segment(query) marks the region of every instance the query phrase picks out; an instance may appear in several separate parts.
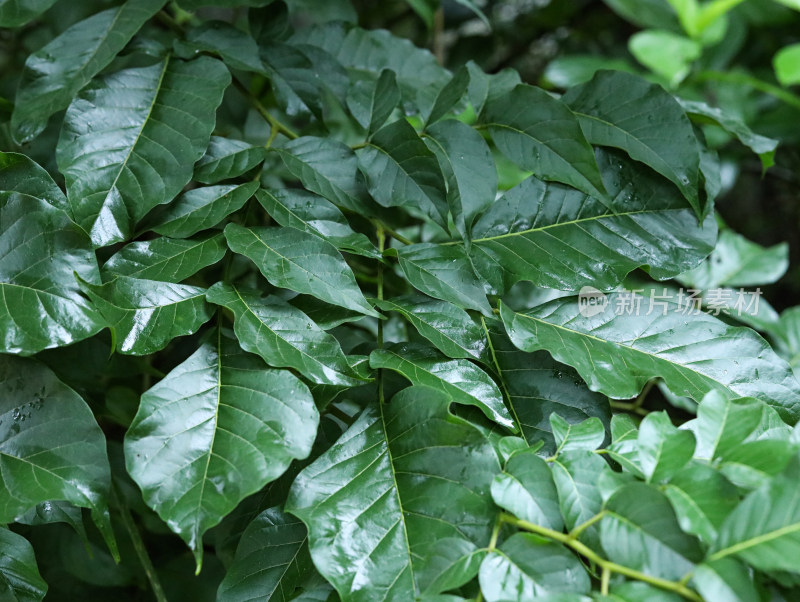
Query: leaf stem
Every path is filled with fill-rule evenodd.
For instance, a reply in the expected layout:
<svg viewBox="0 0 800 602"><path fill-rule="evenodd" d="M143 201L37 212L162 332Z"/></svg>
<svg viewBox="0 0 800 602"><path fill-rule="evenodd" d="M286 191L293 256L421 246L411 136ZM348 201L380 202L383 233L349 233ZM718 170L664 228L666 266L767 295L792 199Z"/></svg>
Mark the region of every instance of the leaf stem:
<svg viewBox="0 0 800 602"><path fill-rule="evenodd" d="M119 512L120 516L129 536L140 563L145 573L155 598L159 602L168 602L167 598L141 536L128 508L123 502L120 495L118 494L116 485L112 483L111 492L112 499Z"/></svg>
<svg viewBox="0 0 800 602"><path fill-rule="evenodd" d="M489 543L487 549L488 553L490 553L496 549L497 541L499 536L500 530L504 521L503 518L502 513L499 513L496 520L491 534ZM482 602L483 598L482 591L479 592L476 598L476 602Z"/></svg>
<svg viewBox="0 0 800 602"><path fill-rule="evenodd" d="M242 93L265 120L269 123L271 128L270 139L273 138L273 132L281 132L291 139L295 139L300 136L288 126L282 123L269 112L252 92L234 77L233 82L236 88ZM269 139L267 143L272 144Z"/></svg>
<svg viewBox="0 0 800 602"><path fill-rule="evenodd" d="M516 527L555 541L563 544L601 568L604 574L614 572L633 579L645 582L662 589L673 592L689 600L696 602L704 602L697 593L680 583L652 576L619 564L610 561L600 556L586 545L567 534L534 524L504 513L500 516L503 521Z"/></svg>
<svg viewBox="0 0 800 602"><path fill-rule="evenodd" d="M567 537L574 540L577 540L583 532L594 524L600 521L605 515L605 511L602 511L590 518L574 528L573 530L569 532Z"/></svg>
<svg viewBox="0 0 800 602"><path fill-rule="evenodd" d="M645 416L649 413L646 409L636 406L634 402L622 402L614 400L610 400L610 405L612 409L633 413L641 416Z"/></svg>

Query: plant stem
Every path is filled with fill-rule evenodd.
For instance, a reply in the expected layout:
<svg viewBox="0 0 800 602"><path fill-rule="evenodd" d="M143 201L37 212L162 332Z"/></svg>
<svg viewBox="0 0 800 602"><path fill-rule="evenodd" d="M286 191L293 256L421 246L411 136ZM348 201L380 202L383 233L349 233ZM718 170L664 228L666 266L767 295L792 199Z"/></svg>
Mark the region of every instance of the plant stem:
<svg viewBox="0 0 800 602"><path fill-rule="evenodd" d="M632 402L623 402L612 400L610 400L610 405L612 409L614 409L632 413L642 416L646 416L649 412L645 409L637 406Z"/></svg>
<svg viewBox="0 0 800 602"><path fill-rule="evenodd" d="M605 511L598 512L599 513L577 526L571 531L569 533L567 537L576 541L584 531L591 526L596 523L600 521L605 515Z"/></svg>
<svg viewBox="0 0 800 602"><path fill-rule="evenodd" d="M687 599L697 602L704 602L697 593L680 583L648 575L636 570L610 561L600 556L586 545L567 534L534 524L503 513L501 517L503 521L519 528L563 544L601 568L603 572L614 572L636 580L642 581L665 590L674 592Z"/></svg>
<svg viewBox="0 0 800 602"><path fill-rule="evenodd" d="M486 550L490 553L495 550L501 527L504 521L502 514L499 514L496 520L490 537L490 541ZM476 598L476 602L482 602L483 598L481 590Z"/></svg>
<svg viewBox="0 0 800 602"><path fill-rule="evenodd" d="M378 262L377 275L377 298L382 301L384 297L384 266L382 260ZM386 237L385 230L382 224L378 223L376 230L376 236L378 244L378 250L382 256L385 249ZM379 403L384 404L384 393L383 370L378 370L377 380L379 396ZM378 318L377 333L377 346L379 350L383 347L383 321Z"/></svg>
<svg viewBox="0 0 800 602"><path fill-rule="evenodd" d="M693 79L699 82L709 81L717 81L733 83L745 85L774 97L793 107L800 109L800 97L780 87L761 80L745 73L710 71L703 71L696 74Z"/></svg>
<svg viewBox="0 0 800 602"><path fill-rule="evenodd" d="M129 510L122 500L120 495L118 494L116 485L112 483L111 493L112 499L120 514L123 523L127 531L142 567L145 573L155 598L159 602L168 602L167 598L138 529L134 522Z"/></svg>
<svg viewBox="0 0 800 602"><path fill-rule="evenodd" d="M270 113L252 93L250 90L234 78L233 82L236 88L242 93L265 120L270 124L271 130L270 138L273 138L272 131L281 132L289 138L294 140L300 136L289 127L282 123ZM270 144L272 143L268 140Z"/></svg>

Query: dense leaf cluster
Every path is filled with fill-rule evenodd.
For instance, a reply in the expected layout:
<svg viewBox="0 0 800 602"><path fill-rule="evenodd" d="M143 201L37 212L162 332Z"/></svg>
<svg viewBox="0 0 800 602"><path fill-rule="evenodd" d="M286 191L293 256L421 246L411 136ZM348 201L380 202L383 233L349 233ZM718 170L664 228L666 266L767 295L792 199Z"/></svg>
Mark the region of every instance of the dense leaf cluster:
<svg viewBox="0 0 800 602"><path fill-rule="evenodd" d="M188 599L195 566L202 600L216 587L217 600L458 601L795 599L800 545L800 386L789 363L800 351L798 313L735 304L737 289L773 282L787 270L786 246L765 249L724 228L719 232L713 202L721 186L720 161L707 147L700 124L715 123L761 155L775 151L736 117L699 101L682 99L638 75L604 69L559 97L522 81L513 70L488 75L472 61L450 73L428 52L386 31L360 28L344 2L219 2L211 11L195 0L164 8L165 0L130 0L86 14L25 58L13 107L3 127L15 148L0 154L0 500L0 589L2 599L29 600L115 597L148 586L157 600ZM0 1L0 25L26 32L54 1ZM670 413L649 411L645 398L655 384L670 403ZM586 311L585 286L605 304ZM475 2L459 2L483 18Z"/></svg>

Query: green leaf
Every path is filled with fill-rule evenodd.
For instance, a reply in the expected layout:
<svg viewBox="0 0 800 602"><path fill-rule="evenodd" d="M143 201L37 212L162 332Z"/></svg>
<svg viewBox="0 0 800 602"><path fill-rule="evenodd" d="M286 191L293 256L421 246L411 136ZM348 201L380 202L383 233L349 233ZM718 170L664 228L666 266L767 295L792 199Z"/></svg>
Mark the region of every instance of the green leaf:
<svg viewBox="0 0 800 602"><path fill-rule="evenodd" d="M57 208L65 211L69 214L70 209L66 198L47 171L41 167L27 156L21 154L0 152L0 192L17 192L32 196L45 201Z"/></svg>
<svg viewBox="0 0 800 602"><path fill-rule="evenodd" d="M692 578L694 586L705 600L712 600L720 602L748 602L760 598L748 568L740 562L731 558L722 558L706 562L697 566Z"/></svg>
<svg viewBox="0 0 800 602"><path fill-rule="evenodd" d="M502 602L508 600L529 601L560 593L588 593L590 589L590 579L579 559L561 545L543 540L531 534L517 533L504 542L499 548L488 554L481 565L479 578L482 592L487 602Z"/></svg>
<svg viewBox="0 0 800 602"><path fill-rule="evenodd" d="M439 92L427 120L427 128L445 116L459 103L466 92L470 79L469 72L465 65L455 72L450 80Z"/></svg>
<svg viewBox="0 0 800 602"><path fill-rule="evenodd" d="M792 44L783 47L777 52L773 58L773 65L776 77L780 84L786 87L800 83L800 44Z"/></svg>
<svg viewBox="0 0 800 602"><path fill-rule="evenodd" d="M259 57L259 49L255 41L250 35L228 23L214 20L206 21L199 26L191 29L187 32L185 42L175 42L175 46L182 58L190 58L199 52L211 52L217 55L228 65L233 69L261 73L266 71Z"/></svg>
<svg viewBox="0 0 800 602"><path fill-rule="evenodd" d="M599 597L593 599L604 602L681 602L685 599L679 595L658 588L643 582L629 581L624 581L611 587L609 596ZM638 3L642 0L634 0Z"/></svg>
<svg viewBox="0 0 800 602"><path fill-rule="evenodd" d="M713 544L717 537L718 530L727 516L739 502L738 490L718 471L704 464L691 463L673 476L665 486L664 492L670 501L683 531L697 536L707 544Z"/></svg>
<svg viewBox="0 0 800 602"><path fill-rule="evenodd" d="M220 181L241 176L259 164L266 158L267 152L263 146L253 146L243 141L215 136L211 136L209 145L205 153L194 166L194 179L204 184L214 184Z"/></svg>
<svg viewBox="0 0 800 602"><path fill-rule="evenodd" d="M787 271L789 264L789 251L787 243L782 243L766 248L752 242L730 230L721 230L717 244L708 259L692 270L678 276L677 280L687 286L703 290L716 289L723 285L730 287L744 287L770 284L781 278Z"/></svg>
<svg viewBox="0 0 800 602"><path fill-rule="evenodd" d="M672 423L667 412L649 413L640 424L638 437L639 463L647 482L658 483L669 479L684 467L692 458L695 448L695 438L692 432L685 430L678 430Z"/></svg>
<svg viewBox="0 0 800 602"><path fill-rule="evenodd" d="M401 99L400 90L396 81L396 74L391 69L383 69L377 79L358 79L348 90L346 102L349 110L359 124L366 129L369 137L375 133L386 121L397 106Z"/></svg>
<svg viewBox="0 0 800 602"><path fill-rule="evenodd" d="M376 259L380 258L378 251L366 235L353 231L344 215L336 206L325 199L304 190L288 189L273 191L262 189L256 193L257 199L274 220L283 226L288 226L320 236L332 244L341 251L357 254Z"/></svg>
<svg viewBox="0 0 800 602"><path fill-rule="evenodd" d="M12 28L21 27L39 16L50 8L57 0L3 0L0 3L0 27L5 28Z"/></svg>
<svg viewBox="0 0 800 602"><path fill-rule="evenodd" d="M467 360L451 360L424 346L412 344L398 344L386 349L375 349L370 356L370 366L377 369L386 368L396 371L416 385L424 385L441 391L448 395L454 402L477 407L490 419L512 430L516 428L504 404L501 392L489 376L477 366Z"/></svg>
<svg viewBox="0 0 800 602"><path fill-rule="evenodd" d="M309 44L322 48L334 56L343 65L352 70L373 72L376 76L386 68L395 72L406 108L409 112L413 110L426 114L432 106L439 91L448 80L448 72L440 66L432 53L416 46L408 40L399 38L384 30L367 30L335 22L319 27L306 28L294 35L293 42Z"/></svg>
<svg viewBox="0 0 800 602"><path fill-rule="evenodd" d="M426 140L431 140L430 147L436 155L447 182L447 201L455 223L463 238L468 239L474 222L480 213L495 201L498 180L496 168L489 147L480 134L471 127L457 120L446 120L429 127Z"/></svg>
<svg viewBox="0 0 800 602"><path fill-rule="evenodd" d="M18 602L37 602L42 600L47 592L48 586L39 573L33 548L25 538L5 528L0 528L0 597L6 600Z"/></svg>
<svg viewBox="0 0 800 602"><path fill-rule="evenodd" d="M747 496L727 518L719 530L719 536L712 548L709 560L716 561L734 555L760 571L788 571L796 573L795 551L800 544L800 498L797 494L797 481L800 476L800 464L796 455L785 471Z"/></svg>
<svg viewBox="0 0 800 602"><path fill-rule="evenodd" d="M713 107L703 102L681 99L677 100L690 117L701 123L706 123L710 122L716 124L729 133L737 137L740 142L759 155L762 163L762 170L764 171L773 165L775 152L779 141L755 133L741 120L737 116L717 107Z"/></svg>
<svg viewBox="0 0 800 602"><path fill-rule="evenodd" d="M690 72L692 63L702 55L703 46L698 42L667 30L655 30L651 29L638 32L631 37L628 42L628 48L630 52L640 63L665 80L670 87L676 86L682 82Z"/></svg>
<svg viewBox="0 0 800 602"><path fill-rule="evenodd" d="M684 428L691 430L695 435L697 442L695 457L710 461L725 457L747 440L751 439L759 433L765 411L771 409L765 404L752 398L733 400L727 399L718 392L712 391L703 397L697 411L697 418L686 423Z"/></svg>
<svg viewBox="0 0 800 602"><path fill-rule="evenodd" d="M0 473L3 477L0 492L0 523L9 523L39 503L54 500L63 500L83 508L91 509L94 520L105 534L109 532L108 503L110 471L106 450L106 440L89 407L78 394L64 384L45 366L31 359L2 356L0 361Z"/></svg>
<svg viewBox="0 0 800 602"><path fill-rule="evenodd" d="M558 531L562 531L564 524L560 512L556 488L554 484L550 469L545 461L529 448L515 452L505 464L503 472L495 477L491 487L492 498L497 505L514 514L517 518Z"/></svg>
<svg viewBox="0 0 800 602"><path fill-rule="evenodd" d="M420 138L412 126L404 118L385 126L375 133L365 147L357 151L359 168L364 175L369 192L378 203L385 207L401 206L427 216L446 230L448 209L446 185L436 157Z"/></svg>
<svg viewBox="0 0 800 602"><path fill-rule="evenodd" d="M217 601L222 602L248 602L255 599L272 600L276 602L286 602L291 599L296 588L302 586L306 578L315 572L308 550L307 531L302 522L284 513L278 508L273 507L262 512L248 526L242 535L234 558L217 593Z"/></svg>
<svg viewBox="0 0 800 602"><path fill-rule="evenodd" d="M432 595L459 586L474 577L476 566L468 560L466 568L459 564L487 543L496 514L489 495L490 482L500 468L493 448L478 430L448 412L450 397L427 387L412 387L397 394L387 406L369 405L350 428L327 452L300 473L293 485L285 508L308 525L311 555L319 572L334 585L343 601L387 599L410 600L423 593Z"/></svg>
<svg viewBox="0 0 800 602"><path fill-rule="evenodd" d="M479 272L502 292L519 280L528 280L537 285L562 290L578 290L586 284L605 291L615 287L626 274L638 267L645 267L654 278L664 280L695 266L712 251L716 238L716 223L711 214L700 224L676 189L662 178L615 153L597 152L607 191L613 199L610 210L581 192L559 184L547 184L536 178L529 178L506 193L478 220L474 228L471 254Z"/></svg>
<svg viewBox="0 0 800 602"><path fill-rule="evenodd" d="M47 348L67 345L94 335L104 327L102 319L80 294L73 272L88 281L96 282L100 280L95 257L88 236L61 211L44 201L25 194L10 192L0 192L0 247L3 251L0 261L0 290L4 302L0 306L0 351L5 353L32 354Z"/></svg>
<svg viewBox="0 0 800 602"><path fill-rule="evenodd" d="M552 476L557 491L559 506L567 529L571 530L598 514L601 510L603 501L597 483L599 475L608 470L608 465L601 457L589 450L572 449L562 452L551 462ZM580 537L597 548L598 538L596 527L590 527L582 533Z"/></svg>
<svg viewBox="0 0 800 602"><path fill-rule="evenodd" d="M256 181L238 185L221 185L196 188L183 193L161 211L157 209L153 219L155 223L150 229L165 236L180 238L186 238L200 231L216 226L226 217L243 206L253 195L260 186Z"/></svg>
<svg viewBox="0 0 800 602"><path fill-rule="evenodd" d="M198 568L202 559L202 534L215 525L242 500L282 474L293 459L307 458L315 437L319 416L307 387L289 372L267 368L260 358L243 353L235 342L218 333L216 340L202 344L198 350L142 396L139 410L125 437L126 469L142 490L145 501L193 550Z"/></svg>
<svg viewBox="0 0 800 602"><path fill-rule="evenodd" d="M254 261L263 275L275 286L286 288L300 293L313 295L323 301L375 317L380 317L365 299L358 286L351 270L334 246L322 238L290 227L276 228L245 228L236 224L229 224L224 231L231 250L248 257Z"/></svg>
<svg viewBox="0 0 800 602"><path fill-rule="evenodd" d="M499 150L521 168L532 172L544 180L561 182L577 189L596 199L606 200L604 185L596 163L593 149L584 137L577 119L566 105L542 90L525 84L520 84L508 93L488 100L485 107L482 120L489 128L492 138Z"/></svg>
<svg viewBox="0 0 800 602"><path fill-rule="evenodd" d="M702 555L696 540L681 531L674 513L666 497L652 486L642 483L634 483L625 486L614 494L605 505L606 513L600 523L600 530L602 545L610 560L652 576L670 580L678 580L694 568L694 564L700 560Z"/></svg>
<svg viewBox="0 0 800 602"><path fill-rule="evenodd" d="M590 417L598 417L607 427L611 416L608 399L602 395L591 392L573 369L557 362L546 352L525 353L516 348L508 338L499 320L486 321L486 330L490 344L489 355L515 419L528 443L532 445L544 441L544 452L551 454L555 452L556 446L552 431L550 415L557 414L572 424L578 424Z"/></svg>
<svg viewBox="0 0 800 602"><path fill-rule="evenodd" d="M346 145L334 139L304 136L290 142L282 148L276 150L291 173L300 180L305 188L327 199L335 204L355 212L364 214L365 208L365 191L362 184L358 179L358 161L352 150Z"/></svg>
<svg viewBox="0 0 800 602"><path fill-rule="evenodd" d="M243 349L259 355L271 366L292 368L314 383L329 385L356 386L363 383L352 369L337 340L320 328L302 312L281 299L273 296L263 298L257 293L241 290L225 283L218 283L207 291L207 299L212 303L226 307L234 313L235 318L234 329Z"/></svg>
<svg viewBox="0 0 800 602"><path fill-rule="evenodd" d="M400 267L409 283L420 291L430 296L450 302L461 308L477 310L486 315L491 315L491 308L488 303L482 282L475 274L470 259L462 246L449 246L430 243L421 243L404 247L397 250Z"/></svg>
<svg viewBox="0 0 800 602"><path fill-rule="evenodd" d="M77 222L89 232L95 245L102 246L126 239L133 233L135 223L154 207L172 200L192 177L193 165L203 155L215 123L215 112L231 77L221 62L204 56L187 62L169 58L149 67L127 69L96 80L78 95L67 110L57 150L58 167L65 176L69 201ZM120 95L126 99L122 106L119 102Z"/></svg>
<svg viewBox="0 0 800 602"><path fill-rule="evenodd" d="M574 366L591 388L618 399L628 399L637 395L649 378L661 377L672 391L699 400L709 391L718 390L728 397L754 396L762 399L794 424L800 416L800 386L788 367L755 332L745 328L732 327L708 314L698 313L689 317L679 312L686 307L666 300L667 313L663 316L660 308L647 316L645 311L617 313L614 309L643 299L634 293L610 293L606 298L608 303L601 313L587 317L579 313L579 303L576 297L565 297L543 304L524 314L514 313L502 304L501 316L514 344L527 352L546 348L557 360Z"/></svg>
<svg viewBox="0 0 800 602"><path fill-rule="evenodd" d="M418 15L425 23L426 27L430 30L433 29L434 23L434 15L439 5L439 0L404 0Z"/></svg>
<svg viewBox="0 0 800 602"><path fill-rule="evenodd" d="M606 435L603 423L596 417L589 418L577 424L571 424L554 412L550 417L550 422L557 447L556 455L564 451L577 450L584 450L593 451L602 445Z"/></svg>
<svg viewBox="0 0 800 602"><path fill-rule="evenodd" d="M700 148L690 122L679 102L661 87L633 74L613 71L599 71L591 81L569 91L562 99L576 114L587 140L593 144L623 149L632 159L643 162L675 184L699 216L705 213L698 199Z"/></svg>
<svg viewBox="0 0 800 602"><path fill-rule="evenodd" d="M147 21L164 5L165 0L132 0L118 7L103 11L73 25L38 51L28 56L18 89L11 124L13 136L19 144L30 141L44 129L50 116L68 106L78 92L98 73L107 66Z"/></svg>
<svg viewBox="0 0 800 602"><path fill-rule="evenodd" d="M396 311L403 315L417 330L423 336L448 357L456 359L473 359L480 360L485 356L487 349L486 335L465 311L448 302L432 299L419 295L398 297L387 300L375 300L376 307L385 311Z"/></svg>
<svg viewBox="0 0 800 602"><path fill-rule="evenodd" d="M105 279L109 280L119 275L143 279L170 282L179 282L188 278L207 266L212 265L222 259L226 250L224 238L221 233L210 236L203 236L193 239L172 239L164 237L151 240L130 243L115 253L103 266L101 271Z"/></svg>
<svg viewBox="0 0 800 602"><path fill-rule="evenodd" d="M194 333L213 316L205 300L205 289L194 286L120 276L102 286L81 281L83 290L109 324L118 352L135 355L147 355L163 349L173 338Z"/></svg>
<svg viewBox="0 0 800 602"><path fill-rule="evenodd" d="M511 68L506 68L495 74L488 74L471 59L466 64L470 77L467 93L470 102L476 114L480 114L488 100L498 98L507 94L521 83L519 72Z"/></svg>

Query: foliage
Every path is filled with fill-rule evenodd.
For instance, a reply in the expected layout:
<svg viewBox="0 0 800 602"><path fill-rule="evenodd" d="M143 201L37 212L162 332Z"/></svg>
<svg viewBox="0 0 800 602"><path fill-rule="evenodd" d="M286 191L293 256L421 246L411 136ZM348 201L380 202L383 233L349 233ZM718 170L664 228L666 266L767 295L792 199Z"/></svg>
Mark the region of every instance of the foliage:
<svg viewBox="0 0 800 602"><path fill-rule="evenodd" d="M607 3L626 18L648 21L630 40L631 53L655 73L586 68L557 94L524 82L514 70L486 73L475 61L444 68L432 53L387 30L362 27L371 10L345 1L231 2L132 0L123 3L4 0L0 9L17 95L3 101L0 165L0 540L0 592L8 600L128 599L485 601L568 600L792 600L800 594L796 551L800 545L800 384L792 373L800 355L798 311L775 312L756 288L779 280L790 266L786 244L765 248L734 232L716 214L715 202L723 187L722 162L708 143L715 128L759 157L765 170L774 164L777 144L691 87L692 64L716 46L737 2L649 2L640 14L621 0ZM437 2L414 0L406 9L441 38L443 13ZM461 0L450 5L483 26L498 24L484 3ZM786 86L796 81L796 45L776 56L777 78ZM552 88L567 60L551 67L543 84ZM667 45L672 63L646 58Z"/></svg>

